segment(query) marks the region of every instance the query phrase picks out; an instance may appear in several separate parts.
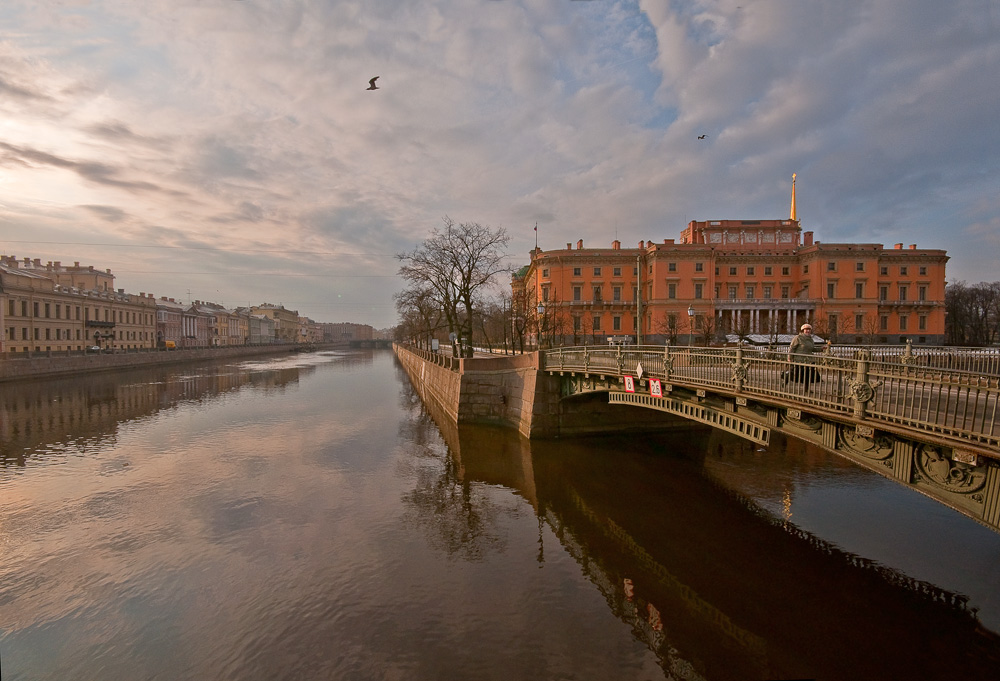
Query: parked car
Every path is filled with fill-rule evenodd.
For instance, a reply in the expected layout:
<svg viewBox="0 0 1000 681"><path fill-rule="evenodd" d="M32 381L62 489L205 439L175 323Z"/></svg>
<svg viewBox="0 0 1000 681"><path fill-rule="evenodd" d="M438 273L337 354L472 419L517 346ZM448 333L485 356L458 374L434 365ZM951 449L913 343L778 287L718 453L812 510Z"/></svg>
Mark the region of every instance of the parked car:
<svg viewBox="0 0 1000 681"><path fill-rule="evenodd" d="M93 345L95 346L88 346L86 349L86 353L101 353L103 349L99 346Z"/></svg>

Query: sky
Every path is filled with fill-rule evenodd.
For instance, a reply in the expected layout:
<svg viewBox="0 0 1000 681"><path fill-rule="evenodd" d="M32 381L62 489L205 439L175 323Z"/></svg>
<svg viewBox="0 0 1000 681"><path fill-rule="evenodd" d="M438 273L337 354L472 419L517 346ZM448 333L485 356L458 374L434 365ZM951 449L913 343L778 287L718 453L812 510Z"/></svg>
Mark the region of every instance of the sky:
<svg viewBox="0 0 1000 681"><path fill-rule="evenodd" d="M992 0L80 0L4 0L0 5L0 254L110 268L120 289L234 307L265 302L283 305L321 322L357 322L384 328L397 322L392 295L402 289L397 255L414 249L448 218L507 230L511 269L527 264L534 244L553 250L582 239L588 248L676 238L690 220L788 218L792 173L797 174L797 218L822 243L901 243L948 250L948 281L1000 281L1000 3Z"/></svg>

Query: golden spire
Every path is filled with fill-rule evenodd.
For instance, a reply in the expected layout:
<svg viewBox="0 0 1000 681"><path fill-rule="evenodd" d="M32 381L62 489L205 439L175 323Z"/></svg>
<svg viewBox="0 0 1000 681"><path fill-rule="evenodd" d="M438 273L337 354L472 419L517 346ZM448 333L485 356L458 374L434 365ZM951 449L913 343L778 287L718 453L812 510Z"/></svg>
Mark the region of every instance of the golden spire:
<svg viewBox="0 0 1000 681"><path fill-rule="evenodd" d="M797 174L793 173L792 178L792 188L791 199L790 216L790 220L797 221L796 212L795 180Z"/></svg>

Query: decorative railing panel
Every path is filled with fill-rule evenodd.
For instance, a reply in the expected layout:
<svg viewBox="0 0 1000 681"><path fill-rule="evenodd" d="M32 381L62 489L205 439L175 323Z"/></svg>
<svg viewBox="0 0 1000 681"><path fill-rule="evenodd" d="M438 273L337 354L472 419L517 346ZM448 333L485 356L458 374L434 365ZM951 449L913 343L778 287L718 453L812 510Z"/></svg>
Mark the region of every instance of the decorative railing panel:
<svg viewBox="0 0 1000 681"><path fill-rule="evenodd" d="M808 385L790 380L787 353L778 350L754 348L708 348L640 346L628 348L580 347L556 349L542 352L542 368L548 371L578 372L617 376L632 375L657 378L681 386L766 398L848 416L856 419L933 433L974 446L1000 449L1000 372L993 370L991 353L954 354L950 367L941 366L943 354L907 352L909 346L891 356L884 355L877 362L866 349L854 350L848 355L827 351L812 356L819 380Z"/></svg>

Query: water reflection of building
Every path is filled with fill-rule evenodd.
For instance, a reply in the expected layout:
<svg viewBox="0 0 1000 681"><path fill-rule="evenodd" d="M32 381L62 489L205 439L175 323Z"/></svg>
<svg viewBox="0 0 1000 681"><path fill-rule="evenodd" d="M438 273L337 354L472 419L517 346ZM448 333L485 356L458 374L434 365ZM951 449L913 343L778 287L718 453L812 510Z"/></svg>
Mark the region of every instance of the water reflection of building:
<svg viewBox="0 0 1000 681"><path fill-rule="evenodd" d="M89 451L115 437L119 425L191 401L212 401L227 392L242 389L268 390L282 387L298 380L301 369L297 367L267 369L228 364L208 364L180 367L162 367L111 373L94 373L87 376L0 384L0 465L12 461L22 464L29 457L44 453L53 445L78 451Z"/></svg>

